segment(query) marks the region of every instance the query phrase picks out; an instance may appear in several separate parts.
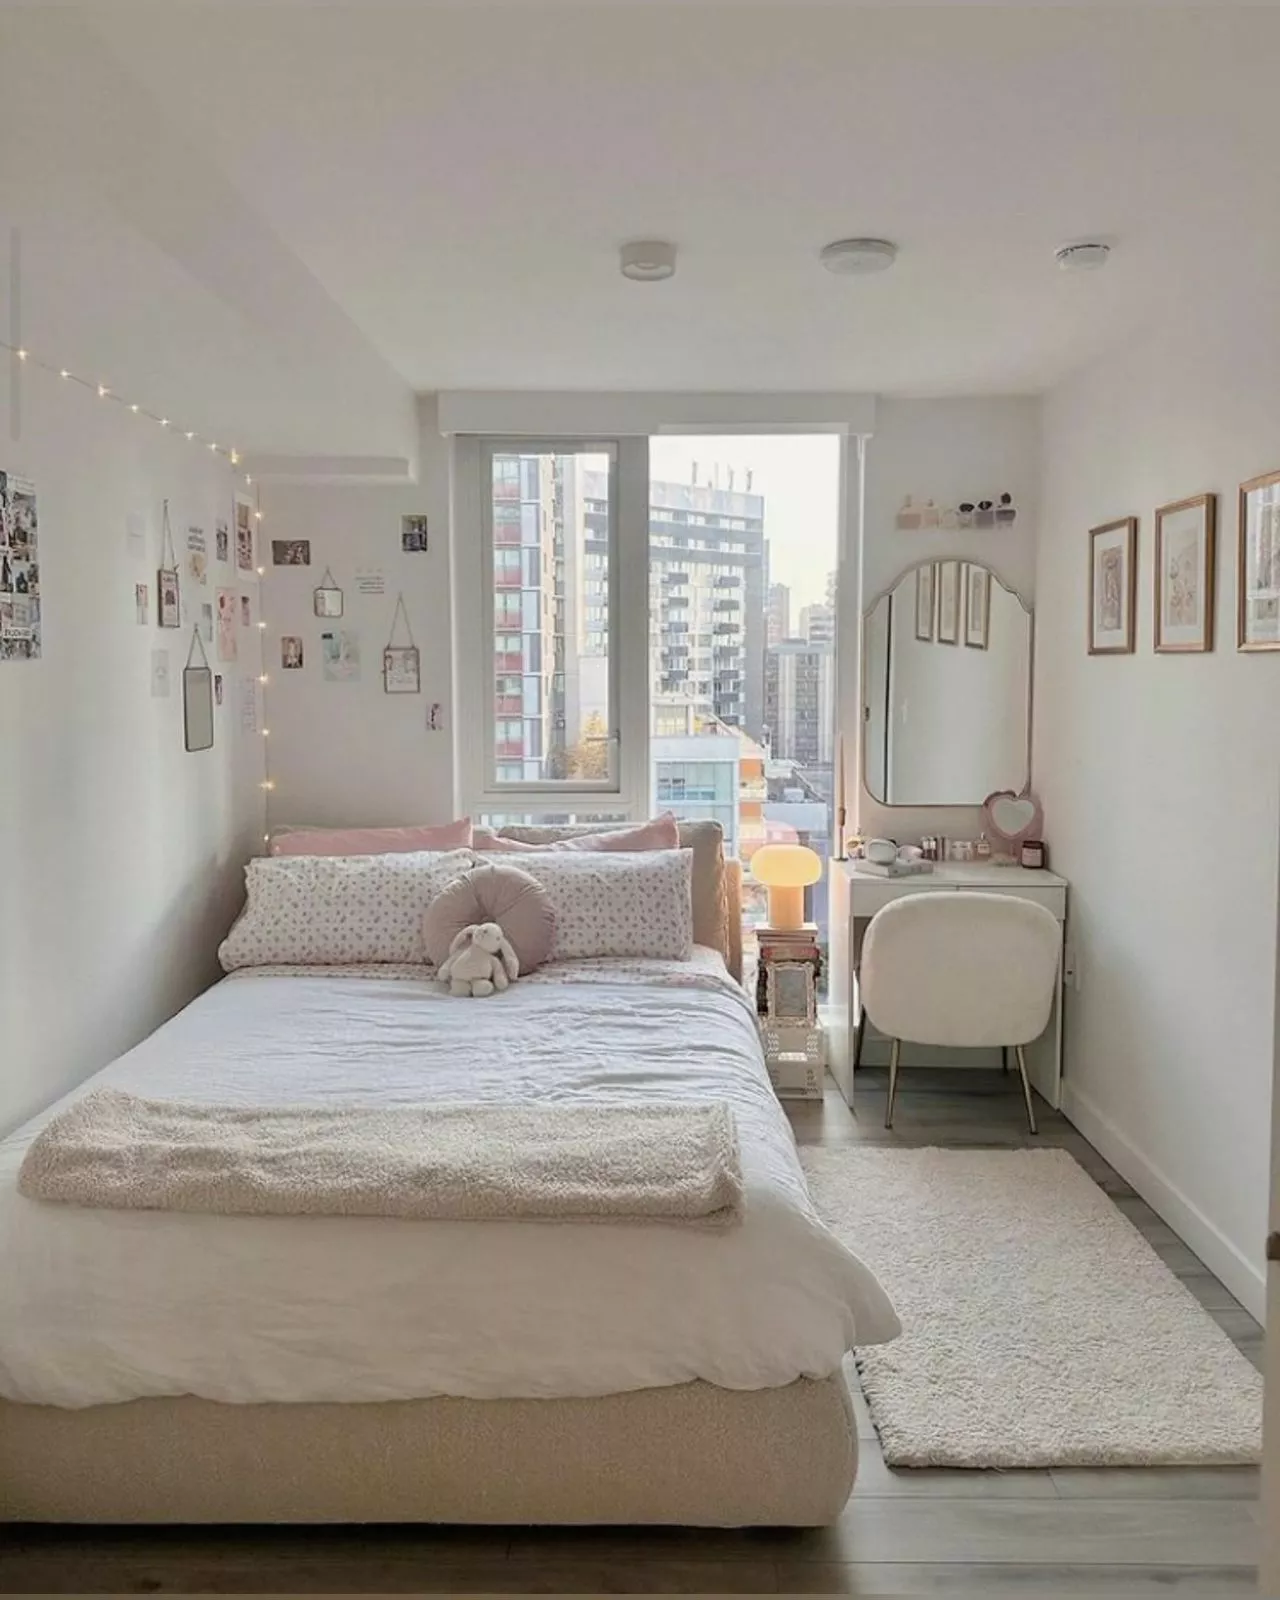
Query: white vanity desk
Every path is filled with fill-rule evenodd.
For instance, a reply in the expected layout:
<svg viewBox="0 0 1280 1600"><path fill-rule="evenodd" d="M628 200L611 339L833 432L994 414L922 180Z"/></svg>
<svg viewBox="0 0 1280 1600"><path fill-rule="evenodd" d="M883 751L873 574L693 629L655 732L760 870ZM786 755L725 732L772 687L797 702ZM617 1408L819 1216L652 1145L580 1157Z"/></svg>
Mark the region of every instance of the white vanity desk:
<svg viewBox="0 0 1280 1600"><path fill-rule="evenodd" d="M856 859L830 862L830 947L827 1025L830 1070L845 1100L853 1105L855 1038L859 1013L856 960L867 921L887 903L912 894L966 890L1011 895L1037 902L1055 915L1063 934L1064 952L1068 884L1053 871L979 863L937 863L930 873L889 878L865 871ZM1053 1014L1045 1034L1027 1049L1028 1074L1039 1093L1055 1108L1059 1107L1062 1057L1062 963ZM922 972L920 981L927 984L930 975Z"/></svg>

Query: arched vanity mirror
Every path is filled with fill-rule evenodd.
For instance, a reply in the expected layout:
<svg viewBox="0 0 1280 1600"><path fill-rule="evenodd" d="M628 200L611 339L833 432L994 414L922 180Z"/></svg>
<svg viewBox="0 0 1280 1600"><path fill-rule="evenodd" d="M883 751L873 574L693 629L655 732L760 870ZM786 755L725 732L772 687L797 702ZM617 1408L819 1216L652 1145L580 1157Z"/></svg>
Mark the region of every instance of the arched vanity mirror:
<svg viewBox="0 0 1280 1600"><path fill-rule="evenodd" d="M872 798L886 806L978 805L996 790L1022 791L1029 779L1033 622L1030 608L986 566L959 560L926 562L909 569L863 613L863 781Z"/></svg>

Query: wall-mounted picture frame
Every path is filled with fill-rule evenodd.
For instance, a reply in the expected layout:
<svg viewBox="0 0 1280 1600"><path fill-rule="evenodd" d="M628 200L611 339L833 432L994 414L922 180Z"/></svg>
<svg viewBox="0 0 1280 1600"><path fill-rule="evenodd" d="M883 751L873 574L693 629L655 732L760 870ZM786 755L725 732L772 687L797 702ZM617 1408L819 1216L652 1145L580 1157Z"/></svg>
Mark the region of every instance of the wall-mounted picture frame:
<svg viewBox="0 0 1280 1600"><path fill-rule="evenodd" d="M960 563L955 560L937 563L937 641L942 644L957 645L960 637L960 606L961 600Z"/></svg>
<svg viewBox="0 0 1280 1600"><path fill-rule="evenodd" d="M402 553L428 553L428 516L419 514L408 514L401 517Z"/></svg>
<svg viewBox="0 0 1280 1600"><path fill-rule="evenodd" d="M990 574L986 568L970 564L965 564L963 644L967 647L986 651L989 645L991 599Z"/></svg>
<svg viewBox="0 0 1280 1600"><path fill-rule="evenodd" d="M344 613L344 594L334 579L331 571L327 566L320 582L313 594L314 614L318 617L332 619L341 618Z"/></svg>
<svg viewBox="0 0 1280 1600"><path fill-rule="evenodd" d="M254 512L253 504L247 499L237 496L234 501L235 549L237 571L249 573L254 571L254 536L253 532Z"/></svg>
<svg viewBox="0 0 1280 1600"><path fill-rule="evenodd" d="M915 587L915 639L920 642L933 642L935 627L936 567L933 563L916 568Z"/></svg>
<svg viewBox="0 0 1280 1600"><path fill-rule="evenodd" d="M272 563L276 566L309 566L311 562L311 545L309 539L275 539L271 541Z"/></svg>
<svg viewBox="0 0 1280 1600"><path fill-rule="evenodd" d="M1280 470L1254 478L1242 484L1239 490L1237 572L1237 649L1246 652L1280 650Z"/></svg>
<svg viewBox="0 0 1280 1600"><path fill-rule="evenodd" d="M1091 655L1132 654L1135 648L1136 612L1137 517L1127 517L1097 526L1089 530L1088 651Z"/></svg>
<svg viewBox="0 0 1280 1600"><path fill-rule="evenodd" d="M304 641L301 636L291 635L286 635L281 637L281 664L282 670L298 670L304 668Z"/></svg>
<svg viewBox="0 0 1280 1600"><path fill-rule="evenodd" d="M158 624L161 629L177 629L181 626L179 574L177 568L168 568L160 567L157 572Z"/></svg>
<svg viewBox="0 0 1280 1600"><path fill-rule="evenodd" d="M1155 511L1154 650L1158 653L1211 652L1214 642L1216 543L1216 496L1206 493L1161 506Z"/></svg>
<svg viewBox="0 0 1280 1600"><path fill-rule="evenodd" d="M420 692L420 658L417 646L398 646L388 645L383 651L384 691L389 694L401 693L416 694Z"/></svg>

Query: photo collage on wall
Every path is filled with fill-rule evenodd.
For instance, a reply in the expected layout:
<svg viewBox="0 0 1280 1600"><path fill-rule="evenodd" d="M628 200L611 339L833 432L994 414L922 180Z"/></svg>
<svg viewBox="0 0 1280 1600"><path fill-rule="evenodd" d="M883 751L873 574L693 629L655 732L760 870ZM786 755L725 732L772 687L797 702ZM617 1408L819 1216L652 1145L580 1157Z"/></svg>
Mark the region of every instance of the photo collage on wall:
<svg viewBox="0 0 1280 1600"><path fill-rule="evenodd" d="M0 469L0 661L40 659L42 644L37 502L34 483Z"/></svg>

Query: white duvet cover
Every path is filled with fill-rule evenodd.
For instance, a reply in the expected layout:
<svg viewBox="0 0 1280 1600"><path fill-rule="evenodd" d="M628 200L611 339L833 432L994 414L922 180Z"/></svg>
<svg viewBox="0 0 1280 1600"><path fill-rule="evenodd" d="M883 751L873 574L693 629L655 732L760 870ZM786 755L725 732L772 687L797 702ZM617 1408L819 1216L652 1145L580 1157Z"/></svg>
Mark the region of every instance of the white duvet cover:
<svg viewBox="0 0 1280 1600"><path fill-rule="evenodd" d="M834 1373L850 1346L892 1338L898 1322L876 1279L814 1216L787 1121L770 1088L748 1002L711 951L691 961L587 961L558 964L487 1000L452 999L420 970L257 969L220 983L91 1082L155 1097L260 1104L609 1099L727 1101L737 1118L747 1196L745 1224L718 1234L653 1225L419 1222L379 1218L241 1217L87 1209L23 1199L15 1183L25 1148L56 1106L0 1144L0 1396L70 1407L188 1393L224 1402L389 1400L445 1394L480 1398L589 1396L700 1379L748 1390Z"/></svg>

